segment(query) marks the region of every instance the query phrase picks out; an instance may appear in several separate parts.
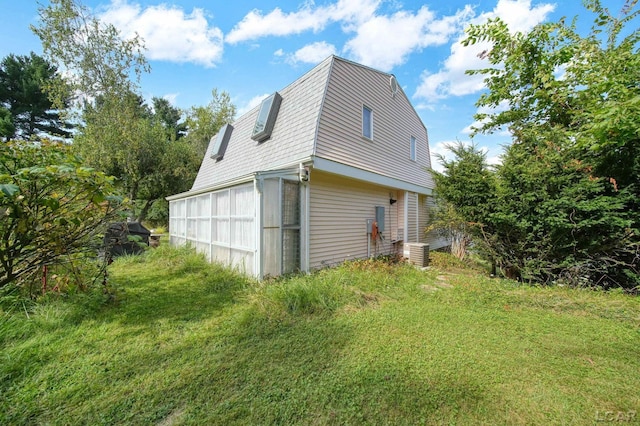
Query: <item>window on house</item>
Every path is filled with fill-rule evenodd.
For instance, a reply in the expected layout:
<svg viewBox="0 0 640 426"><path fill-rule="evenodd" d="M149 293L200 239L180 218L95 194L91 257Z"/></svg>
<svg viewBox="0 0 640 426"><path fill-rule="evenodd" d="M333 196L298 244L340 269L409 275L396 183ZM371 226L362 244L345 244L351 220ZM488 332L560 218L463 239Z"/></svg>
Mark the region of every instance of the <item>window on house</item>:
<svg viewBox="0 0 640 426"><path fill-rule="evenodd" d="M275 93L263 100L261 106L259 113L256 120L251 138L259 142L265 141L270 138L277 116L282 99L278 92Z"/></svg>
<svg viewBox="0 0 640 426"><path fill-rule="evenodd" d="M231 134L233 130L233 126L229 124L225 124L220 130L215 138L212 138L213 146L211 152L211 158L218 161L222 159L229 141Z"/></svg>
<svg viewBox="0 0 640 426"><path fill-rule="evenodd" d="M417 153L416 138L412 136L411 135L410 142L410 158L412 161L416 161L417 159Z"/></svg>
<svg viewBox="0 0 640 426"><path fill-rule="evenodd" d="M362 132L363 136L369 139L373 140L373 110L363 105Z"/></svg>

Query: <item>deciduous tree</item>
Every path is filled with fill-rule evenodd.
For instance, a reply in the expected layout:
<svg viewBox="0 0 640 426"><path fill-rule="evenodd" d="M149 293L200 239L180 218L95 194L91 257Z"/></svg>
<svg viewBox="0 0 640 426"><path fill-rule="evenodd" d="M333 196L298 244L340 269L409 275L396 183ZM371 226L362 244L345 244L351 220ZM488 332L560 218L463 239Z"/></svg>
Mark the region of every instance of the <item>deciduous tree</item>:
<svg viewBox="0 0 640 426"><path fill-rule="evenodd" d="M45 58L60 69L68 72L68 82L74 90L77 102L81 105L85 102L94 100L99 96L107 96L120 97L136 91L141 73L151 70L144 56L144 47L142 39L138 36L128 39L123 39L119 31L111 24L104 23L92 14L89 9L76 0L50 0L48 5L39 7L40 22L38 26L31 26L32 30L41 40ZM47 88L54 104L59 105L67 94L66 88L55 83Z"/></svg>
<svg viewBox="0 0 640 426"><path fill-rule="evenodd" d="M106 229L106 224L116 217L121 201L113 185L113 179L98 171L85 167L80 159L73 155L68 145L44 140L38 143L23 141L11 141L0 145L0 290L15 284L44 265L53 264L81 252L94 249L93 255L97 256L96 246L92 243L95 237Z"/></svg>
<svg viewBox="0 0 640 426"><path fill-rule="evenodd" d="M211 138L215 135L222 126L233 121L236 113L236 107L231 101L230 95L224 91L219 93L217 89L212 89L212 100L205 106L200 106L192 107L187 113L186 123L188 130L186 138L188 142L194 146L197 152L201 157L205 155L207 149Z"/></svg>

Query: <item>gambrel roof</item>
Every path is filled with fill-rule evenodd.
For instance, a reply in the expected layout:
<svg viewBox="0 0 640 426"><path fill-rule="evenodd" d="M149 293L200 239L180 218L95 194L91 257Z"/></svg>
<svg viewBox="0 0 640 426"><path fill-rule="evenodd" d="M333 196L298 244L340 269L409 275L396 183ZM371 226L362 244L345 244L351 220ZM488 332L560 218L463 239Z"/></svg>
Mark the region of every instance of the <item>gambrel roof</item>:
<svg viewBox="0 0 640 426"><path fill-rule="evenodd" d="M223 160L217 161L211 158L210 145L192 189L197 190L252 174L258 171L271 170L296 165L301 160L310 158L313 152L318 118L333 57L329 57L302 77L278 92L283 97L271 137L263 142L256 142L251 137L260 106L254 108L233 123L233 130Z"/></svg>
<svg viewBox="0 0 640 426"><path fill-rule="evenodd" d="M270 138L261 143L251 138L261 106L257 106L235 121L222 158L212 158L215 143L211 142L192 188L188 193L174 195L170 199L251 180L256 172L296 168L300 163L309 164L316 168L366 181L373 181L386 186L428 194L433 185L430 174L425 171L430 165L427 130L393 75L331 55L300 78L278 92L282 100ZM373 140L363 139L361 117L363 105L373 109L375 126ZM418 161L408 161L409 138L415 138L422 147L418 154Z"/></svg>

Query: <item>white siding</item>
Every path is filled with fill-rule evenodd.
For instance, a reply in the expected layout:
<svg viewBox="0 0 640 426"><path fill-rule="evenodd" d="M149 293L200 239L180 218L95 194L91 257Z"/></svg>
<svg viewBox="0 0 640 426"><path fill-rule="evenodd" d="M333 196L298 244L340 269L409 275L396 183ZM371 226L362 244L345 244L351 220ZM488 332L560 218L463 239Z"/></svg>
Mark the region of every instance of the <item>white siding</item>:
<svg viewBox="0 0 640 426"><path fill-rule="evenodd" d="M335 264L347 259L367 257L367 238L366 219L375 219L375 206L385 206L385 230L383 234L384 239L371 246L371 255L395 253L397 246L391 243L391 236L395 234L398 222L397 211L398 202L390 206L390 193L395 192L391 189L317 171L313 171L310 184L310 268L312 269Z"/></svg>
<svg viewBox="0 0 640 426"><path fill-rule="evenodd" d="M404 93L400 90L393 98L389 83L391 75L338 58L333 64L319 123L316 150L317 156L383 175L431 188L433 187L431 177L425 169L430 167L430 162L427 133L426 129ZM362 113L363 105L373 109L373 140L362 137ZM410 161L410 136L416 137L417 149L417 161Z"/></svg>

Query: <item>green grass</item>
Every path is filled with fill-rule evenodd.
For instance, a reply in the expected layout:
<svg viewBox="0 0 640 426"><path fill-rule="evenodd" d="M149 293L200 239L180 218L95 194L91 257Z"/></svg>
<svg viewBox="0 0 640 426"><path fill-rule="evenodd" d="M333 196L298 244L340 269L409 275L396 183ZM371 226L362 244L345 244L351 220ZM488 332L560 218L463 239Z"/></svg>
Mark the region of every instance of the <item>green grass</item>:
<svg viewBox="0 0 640 426"><path fill-rule="evenodd" d="M116 299L107 303L101 294L79 294L32 306L8 305L0 313L0 424L543 424L592 424L598 419L640 410L640 299L621 294L562 288L526 287L510 281L486 278L471 270L433 268L422 272L409 266L362 260L305 276L301 275L258 284L185 251L162 247L141 257L122 258L111 266L111 283L117 288Z"/></svg>

